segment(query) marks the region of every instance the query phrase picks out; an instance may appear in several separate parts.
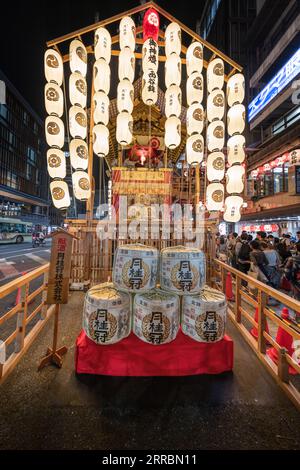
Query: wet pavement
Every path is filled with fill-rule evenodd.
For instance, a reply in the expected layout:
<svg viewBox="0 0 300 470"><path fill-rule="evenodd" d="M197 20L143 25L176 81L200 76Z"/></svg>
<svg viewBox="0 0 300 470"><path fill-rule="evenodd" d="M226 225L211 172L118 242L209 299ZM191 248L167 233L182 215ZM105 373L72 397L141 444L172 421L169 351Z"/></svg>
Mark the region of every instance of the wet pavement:
<svg viewBox="0 0 300 470"><path fill-rule="evenodd" d="M44 330L17 367L0 388L0 449L130 449L161 450L180 449L300 449L300 414L260 363L252 351L230 322L227 329L235 344L235 356L234 371L216 376L202 376L174 378L123 378L76 376L74 369L75 339L81 328L82 293L72 293L70 303L62 310L60 326L60 345L67 345L69 349L61 371L51 366L37 373L37 363L51 344L52 334L52 319L46 326Z"/></svg>

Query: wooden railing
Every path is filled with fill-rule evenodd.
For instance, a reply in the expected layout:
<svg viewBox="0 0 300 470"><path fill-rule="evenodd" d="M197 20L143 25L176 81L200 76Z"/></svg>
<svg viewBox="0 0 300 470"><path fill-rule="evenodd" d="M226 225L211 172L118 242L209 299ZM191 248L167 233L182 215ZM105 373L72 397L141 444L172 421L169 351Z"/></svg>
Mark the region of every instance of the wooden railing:
<svg viewBox="0 0 300 470"><path fill-rule="evenodd" d="M233 285L234 300L228 303L228 315L231 320L272 376L276 379L279 385L300 410L299 376L296 378L290 374L290 366L300 375L300 368L298 363L290 355L286 349L276 342L276 334L279 327L292 336L293 341L300 341L300 330L294 322L281 318L280 312L272 310L270 302L274 303L274 298L279 304L279 310L284 306L296 312L300 312L300 302L285 294L235 269L219 260L215 259L215 265L214 276L210 281L213 286L224 292L226 291L226 283L227 273L231 273L231 278ZM277 351L278 357L277 365L267 354L267 347L273 347ZM252 328L257 329L257 340L250 332ZM257 308L258 321L255 321L255 311ZM266 321L269 325L269 333L266 332Z"/></svg>
<svg viewBox="0 0 300 470"><path fill-rule="evenodd" d="M46 300L46 294L49 263L48 263L0 287L0 384L14 368L31 345L52 314L55 306L47 306L45 302Z"/></svg>

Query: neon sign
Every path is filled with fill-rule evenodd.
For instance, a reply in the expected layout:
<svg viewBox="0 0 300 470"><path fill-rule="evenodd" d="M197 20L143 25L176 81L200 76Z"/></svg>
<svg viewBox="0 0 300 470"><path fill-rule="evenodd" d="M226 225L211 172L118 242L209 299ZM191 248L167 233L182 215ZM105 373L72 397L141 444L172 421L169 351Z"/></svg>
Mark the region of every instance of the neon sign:
<svg viewBox="0 0 300 470"><path fill-rule="evenodd" d="M276 96L300 73L300 47L297 51L283 67L279 71L260 93L256 96L248 106L248 120L250 121Z"/></svg>

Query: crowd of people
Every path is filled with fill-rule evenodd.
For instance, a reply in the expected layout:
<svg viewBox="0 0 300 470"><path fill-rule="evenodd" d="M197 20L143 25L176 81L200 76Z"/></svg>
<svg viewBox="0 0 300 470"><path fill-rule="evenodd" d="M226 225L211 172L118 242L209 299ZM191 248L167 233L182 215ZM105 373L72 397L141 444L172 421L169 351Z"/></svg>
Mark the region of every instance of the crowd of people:
<svg viewBox="0 0 300 470"><path fill-rule="evenodd" d="M217 255L220 260L227 262L240 271L246 274L254 273L257 279L277 289L282 288L287 291L295 298L300 300L300 231L297 232L295 238L290 234L285 234L280 238L275 237L271 234L261 231L257 232L255 237L244 231L239 235L234 232L227 236L221 235L217 235Z"/></svg>

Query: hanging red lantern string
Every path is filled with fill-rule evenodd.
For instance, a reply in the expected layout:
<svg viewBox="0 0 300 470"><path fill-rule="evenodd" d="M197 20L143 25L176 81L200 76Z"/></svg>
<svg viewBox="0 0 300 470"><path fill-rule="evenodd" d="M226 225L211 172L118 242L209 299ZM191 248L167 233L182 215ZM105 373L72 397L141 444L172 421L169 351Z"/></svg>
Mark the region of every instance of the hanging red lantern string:
<svg viewBox="0 0 300 470"><path fill-rule="evenodd" d="M159 30L160 22L159 15L155 9L151 8L149 8L146 12L144 16L143 23L143 40L145 41L150 38L154 39L157 43L158 39Z"/></svg>

